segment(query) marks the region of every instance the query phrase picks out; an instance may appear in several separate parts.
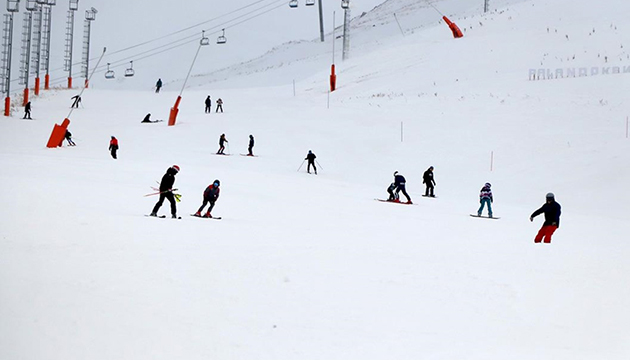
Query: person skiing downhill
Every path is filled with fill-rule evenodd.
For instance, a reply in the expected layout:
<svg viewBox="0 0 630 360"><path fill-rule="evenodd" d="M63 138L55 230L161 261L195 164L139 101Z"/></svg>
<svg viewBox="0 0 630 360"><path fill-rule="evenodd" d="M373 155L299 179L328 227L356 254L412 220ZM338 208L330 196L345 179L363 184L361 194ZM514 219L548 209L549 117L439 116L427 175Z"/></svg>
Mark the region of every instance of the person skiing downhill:
<svg viewBox="0 0 630 360"><path fill-rule="evenodd" d="M72 139L72 135L70 131L66 129L65 138L67 141L69 146L76 146Z"/></svg>
<svg viewBox="0 0 630 360"><path fill-rule="evenodd" d="M249 156L253 156L254 139L253 135L249 135L248 155Z"/></svg>
<svg viewBox="0 0 630 360"><path fill-rule="evenodd" d="M306 160L308 161L307 166L307 173L311 174L310 173L310 170L311 166L313 167L315 175L317 175L317 169L315 165L315 162L316 156L310 149L305 159Z"/></svg>
<svg viewBox="0 0 630 360"><path fill-rule="evenodd" d="M546 196L546 203L529 217L531 222L537 216L544 213L545 217L545 221L534 240L535 243L540 243L542 240L545 243L551 243L551 237L555 231L559 228L559 223L561 212L561 205L555 201L555 195L549 192Z"/></svg>
<svg viewBox="0 0 630 360"><path fill-rule="evenodd" d="M163 84L161 79L160 77L156 83L156 91L154 92L159 93L161 88Z"/></svg>
<svg viewBox="0 0 630 360"><path fill-rule="evenodd" d="M491 204L493 201L493 195L491 189L491 184L489 183L485 183L485 184L481 190L479 195L480 199L480 206L477 213L477 216L481 216L483 210L485 205L487 204L489 217L492 218L493 214Z"/></svg>
<svg viewBox="0 0 630 360"><path fill-rule="evenodd" d="M412 204L411 197L407 194L406 189L406 179L396 171L394 173L395 180L394 183L396 186L396 193L395 191L396 197L395 202L400 202L399 197L399 192L402 192L404 196L405 196L407 200L407 204Z"/></svg>
<svg viewBox="0 0 630 360"><path fill-rule="evenodd" d="M220 136L219 143L220 147L217 153L218 154L225 155L224 153L225 147L225 143L229 143L230 142L226 139L225 134L223 134Z"/></svg>
<svg viewBox="0 0 630 360"><path fill-rule="evenodd" d="M217 107L215 112L219 112L220 109L221 113L223 113L223 109L222 106L223 102L221 98L218 98L216 101Z"/></svg>
<svg viewBox="0 0 630 360"><path fill-rule="evenodd" d="M202 217L208 218L212 218L211 212L214 207L216 201L218 200L220 192L220 181L217 179L210 185L206 188L203 194L203 202L201 206L198 210L193 216L201 217L201 213L206 205L210 203L210 205L206 213Z"/></svg>
<svg viewBox="0 0 630 360"><path fill-rule="evenodd" d="M399 200L399 197L397 193L394 193L397 187L395 183L393 181L387 189L388 194L389 192L389 196L388 201L395 201Z"/></svg>
<svg viewBox="0 0 630 360"><path fill-rule="evenodd" d="M113 159L117 159L117 150L119 149L118 140L114 137L116 136L111 136L111 137L109 148L110 152L111 150L111 155Z"/></svg>
<svg viewBox="0 0 630 360"><path fill-rule="evenodd" d="M423 177L423 183L426 184L425 197L435 197L434 192L434 188L435 184L433 170L434 168L435 167L431 166L424 172Z"/></svg>
<svg viewBox="0 0 630 360"><path fill-rule="evenodd" d="M211 113L211 98L209 94L205 100L205 113Z"/></svg>
<svg viewBox="0 0 630 360"><path fill-rule="evenodd" d="M172 167L168 168L160 183L159 192L160 190L160 196L159 200L155 205L150 215L154 217L157 216L157 212L162 205L165 199L169 199L170 205L172 218L177 218L176 202L175 197L173 193L173 187L175 180L175 176L180 170L179 166L173 165Z"/></svg>
<svg viewBox="0 0 630 360"><path fill-rule="evenodd" d="M71 106L71 108L79 108L79 106L82 100L80 96L78 95L76 95L70 98L74 100Z"/></svg>
<svg viewBox="0 0 630 360"><path fill-rule="evenodd" d="M32 121L31 114L31 103L29 100L24 107L24 109L25 113L23 119L31 119Z"/></svg>

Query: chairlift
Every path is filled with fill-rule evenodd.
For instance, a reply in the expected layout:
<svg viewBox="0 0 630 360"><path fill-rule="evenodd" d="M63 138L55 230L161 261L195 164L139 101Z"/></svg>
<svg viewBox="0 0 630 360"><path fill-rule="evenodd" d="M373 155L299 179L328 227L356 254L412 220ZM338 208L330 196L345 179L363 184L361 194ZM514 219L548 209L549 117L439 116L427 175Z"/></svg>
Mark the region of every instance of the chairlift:
<svg viewBox="0 0 630 360"><path fill-rule="evenodd" d="M133 61L130 61L130 68L126 69L124 76L127 77L133 77L135 74L135 72L133 68Z"/></svg>
<svg viewBox="0 0 630 360"><path fill-rule="evenodd" d="M292 0L289 2L289 6L292 8L297 8L298 6L298 1L296 0Z"/></svg>
<svg viewBox="0 0 630 360"><path fill-rule="evenodd" d="M200 41L200 45L205 46L210 44L210 42L209 38L205 36L205 31L202 30L202 37Z"/></svg>
<svg viewBox="0 0 630 360"><path fill-rule="evenodd" d="M341 3L341 7L344 9L348 9L350 4L350 1L348 0L342 0Z"/></svg>
<svg viewBox="0 0 630 360"><path fill-rule="evenodd" d="M107 66L107 70L105 74L105 78L108 79L113 79L115 78L115 74L113 70L110 70L110 63L108 63Z"/></svg>
<svg viewBox="0 0 630 360"><path fill-rule="evenodd" d="M306 0L306 4L304 5L308 6L312 6L315 5L315 0Z"/></svg>
<svg viewBox="0 0 630 360"><path fill-rule="evenodd" d="M217 39L217 44L225 44L227 42L227 38L225 36L225 29L222 29L223 33Z"/></svg>

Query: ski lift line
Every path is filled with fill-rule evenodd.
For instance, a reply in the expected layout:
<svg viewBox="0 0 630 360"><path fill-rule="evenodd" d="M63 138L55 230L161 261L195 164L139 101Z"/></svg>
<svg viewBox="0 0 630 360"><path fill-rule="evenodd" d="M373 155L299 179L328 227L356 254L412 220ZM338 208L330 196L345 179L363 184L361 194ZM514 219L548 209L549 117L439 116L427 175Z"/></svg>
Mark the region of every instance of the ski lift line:
<svg viewBox="0 0 630 360"><path fill-rule="evenodd" d="M205 30L206 31L210 31L216 29L228 29L265 14L273 10L280 8L285 4L284 0L278 0L271 4L272 5L276 3L283 3L273 8L265 11L257 15L251 17L246 20L230 25L226 25L233 21L261 10L271 5L268 4L247 13L238 16L232 19ZM141 55L153 50L169 46L179 42L194 38L193 42L198 40L198 34L193 34L179 39L146 51L139 54ZM131 47L115 51L108 54L108 57L127 50L144 45L154 41L153 40ZM232 12L233 13L266 0L262 0L239 9ZM128 56L123 61L127 61L131 59L135 56ZM56 68L50 72L60 71L64 68ZM216 34L220 32L220 30L215 31L209 34ZM77 62L72 65L81 65L83 62ZM94 61L97 57L90 59L90 61ZM226 14L216 18L227 16L227 14ZM117 63L120 61L115 61L111 63ZM165 38L165 36L159 39Z"/></svg>
<svg viewBox="0 0 630 360"><path fill-rule="evenodd" d="M106 47L104 47L101 55L96 65L89 76L87 80L86 84L89 84L90 81L96 71L96 70L98 66L102 60L106 52ZM87 87L84 85L78 96L80 100L83 93ZM72 107L66 119L69 119L71 115L75 108L73 107Z"/></svg>
<svg viewBox="0 0 630 360"><path fill-rule="evenodd" d="M444 16L446 16L438 9L428 0L427 0L427 4L429 5L441 15Z"/></svg>

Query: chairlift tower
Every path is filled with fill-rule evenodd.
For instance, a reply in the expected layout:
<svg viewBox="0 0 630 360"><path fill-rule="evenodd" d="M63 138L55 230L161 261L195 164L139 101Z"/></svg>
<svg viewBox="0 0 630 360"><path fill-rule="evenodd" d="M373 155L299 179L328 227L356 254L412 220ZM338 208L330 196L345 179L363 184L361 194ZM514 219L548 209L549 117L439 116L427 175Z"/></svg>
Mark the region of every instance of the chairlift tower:
<svg viewBox="0 0 630 360"><path fill-rule="evenodd" d="M68 71L68 80L67 85L68 89L72 89L72 70L73 52L74 30L74 15L78 8L78 0L69 0L69 8L67 16L65 46L64 67L64 71Z"/></svg>
<svg viewBox="0 0 630 360"><path fill-rule="evenodd" d="M20 77L20 84L25 86L23 100L23 107L29 102L29 89L30 67L31 45L32 33L33 13L38 9L38 5L35 0L26 0L26 11L24 15L22 34L21 62Z"/></svg>
<svg viewBox="0 0 630 360"><path fill-rule="evenodd" d="M35 75L34 93L37 97L39 95L40 79L40 61L42 37L42 3L46 3L46 0L36 0L36 8L33 12L33 19L31 41L31 70Z"/></svg>
<svg viewBox="0 0 630 360"><path fill-rule="evenodd" d="M91 22L94 21L98 12L93 6L92 8L86 11L84 25L83 51L83 59L82 64L83 68L82 71L85 78L85 87L88 88L89 70L89 58L90 48L91 26Z"/></svg>
<svg viewBox="0 0 630 360"><path fill-rule="evenodd" d="M347 60L349 52L350 32L350 27L351 13L349 5L349 0L342 0L341 6L344 10L344 18L343 39L343 43L342 60Z"/></svg>
<svg viewBox="0 0 630 360"><path fill-rule="evenodd" d="M319 14L320 36L320 41L323 42L325 41L324 34L323 11L323 9L322 0L318 0L319 10ZM293 0L289 1L289 7L292 8L297 8L299 3L298 4L298 0ZM312 6L315 4L315 0L306 0L306 5L308 6Z"/></svg>
<svg viewBox="0 0 630 360"><path fill-rule="evenodd" d="M51 37L52 15L52 7L56 4L56 0L43 0L42 13L43 17L42 22L42 36L40 61L41 69L45 71L44 88L45 90L49 90L50 86L50 49Z"/></svg>
<svg viewBox="0 0 630 360"><path fill-rule="evenodd" d="M10 97L10 80L11 70L12 54L13 30L14 14L19 11L19 0L7 0L7 14L4 14L3 33L3 40L2 57L0 65L0 87L5 96L5 103L4 116L10 116L10 106L11 102Z"/></svg>
<svg viewBox="0 0 630 360"><path fill-rule="evenodd" d="M489 0L484 0L484 13L487 13L489 10Z"/></svg>

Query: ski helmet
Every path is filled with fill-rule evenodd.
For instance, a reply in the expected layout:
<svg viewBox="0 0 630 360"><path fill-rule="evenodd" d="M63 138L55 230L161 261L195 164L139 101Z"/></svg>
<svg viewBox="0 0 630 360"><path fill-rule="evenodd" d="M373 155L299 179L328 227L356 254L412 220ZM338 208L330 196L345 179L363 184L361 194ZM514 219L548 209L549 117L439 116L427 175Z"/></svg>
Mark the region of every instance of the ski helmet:
<svg viewBox="0 0 630 360"><path fill-rule="evenodd" d="M490 186L491 188L491 184L489 183L485 183L485 186L489 188Z"/></svg>
<svg viewBox="0 0 630 360"><path fill-rule="evenodd" d="M177 165L173 165L172 168L178 172L180 171L180 167Z"/></svg>
<svg viewBox="0 0 630 360"><path fill-rule="evenodd" d="M393 175L396 176L398 173L398 171L395 171Z"/></svg>
<svg viewBox="0 0 630 360"><path fill-rule="evenodd" d="M551 193L547 193L546 195L546 199L553 199L551 200L555 199L555 195L554 194L550 192Z"/></svg>
<svg viewBox="0 0 630 360"><path fill-rule="evenodd" d="M213 183L213 185L217 186L216 187L220 186L220 182L217 178Z"/></svg>

